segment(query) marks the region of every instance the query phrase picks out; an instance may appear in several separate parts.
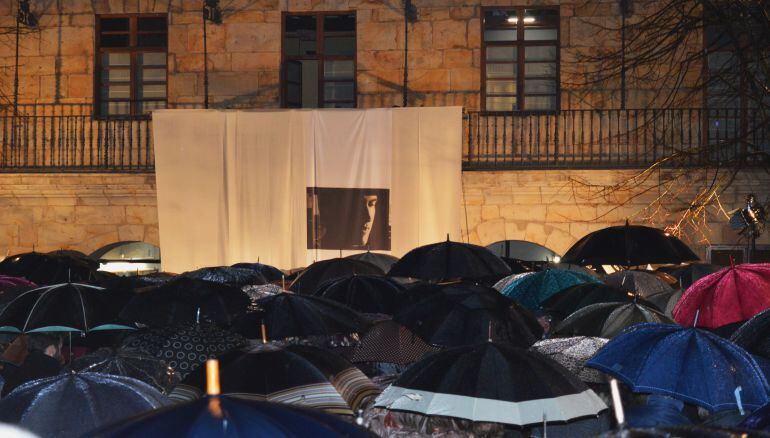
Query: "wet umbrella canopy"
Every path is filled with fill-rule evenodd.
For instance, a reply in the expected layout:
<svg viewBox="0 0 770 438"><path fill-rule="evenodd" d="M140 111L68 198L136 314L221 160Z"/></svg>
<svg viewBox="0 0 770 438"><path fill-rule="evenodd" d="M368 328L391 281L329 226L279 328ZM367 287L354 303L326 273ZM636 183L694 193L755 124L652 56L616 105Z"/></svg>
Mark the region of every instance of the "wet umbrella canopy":
<svg viewBox="0 0 770 438"><path fill-rule="evenodd" d="M238 267L229 267L221 266L219 267L207 267L183 273L181 276L194 279L210 281L224 284L236 287L241 287L247 285L259 285L264 284L268 281L260 272L250 269Z"/></svg>
<svg viewBox="0 0 770 438"><path fill-rule="evenodd" d="M567 288L552 296L542 303L542 307L548 311L555 314L562 319L579 310L589 305L600 303L615 302L619 302L628 303L634 301L634 297L627 292L614 287L599 283L584 283ZM638 303L647 304L644 300L638 299Z"/></svg>
<svg viewBox="0 0 770 438"><path fill-rule="evenodd" d="M611 338L619 334L628 327L645 322L668 323L673 323L673 321L657 310L636 302L630 303L600 303L587 306L577 311L558 324L554 331L553 336L590 336L606 338Z"/></svg>
<svg viewBox="0 0 770 438"><path fill-rule="evenodd" d="M770 308L756 315L742 325L732 335L731 340L754 355L760 356L766 359L770 360Z"/></svg>
<svg viewBox="0 0 770 438"><path fill-rule="evenodd" d="M164 394L168 394L180 381L179 375L164 361L138 350L103 348L72 361L68 368L78 372L95 372L119 376L131 377L151 385Z"/></svg>
<svg viewBox="0 0 770 438"><path fill-rule="evenodd" d="M657 324L642 324L631 329L611 341L586 364L616 377L628 385L636 392L666 395L704 407L712 411L745 409L752 410L768 403L770 387L760 367L749 353L732 343L716 335L696 328Z"/></svg>
<svg viewBox="0 0 770 438"><path fill-rule="evenodd" d="M580 337L545 339L537 342L530 348L554 360L579 377L583 382L596 383L606 383L606 377L598 371L594 369L585 367L585 363L607 344L608 340L603 338L589 337L578 336Z"/></svg>
<svg viewBox="0 0 770 438"><path fill-rule="evenodd" d="M336 258L313 263L300 274L298 276L288 288L292 291L301 294L313 294L320 285L328 281L355 274L384 275L384 271L378 267L368 262L346 258Z"/></svg>
<svg viewBox="0 0 770 438"><path fill-rule="evenodd" d="M600 398L575 376L562 366L538 353L501 344L486 342L485 343L454 348L431 355L410 367L377 399L375 406L395 410L409 411L429 415L438 415L468 419L473 421L525 425L547 421L562 422L597 414L607 408Z"/></svg>
<svg viewBox="0 0 770 438"><path fill-rule="evenodd" d="M402 365L410 364L419 360L427 354L439 351L439 348L429 345L407 328L391 320L384 320L376 323L362 336L360 342L353 348L350 357L352 363L388 363Z"/></svg>
<svg viewBox="0 0 770 438"><path fill-rule="evenodd" d="M646 298L659 293L673 293L674 291L668 284L656 276L654 273L650 272L627 270L623 270L611 274L605 277L605 283L626 291L632 292Z"/></svg>
<svg viewBox="0 0 770 438"><path fill-rule="evenodd" d="M257 272L263 276L268 282L279 281L284 278L284 273L279 269L270 265L259 263L243 263L237 263L232 265L233 269L234 268L248 269Z"/></svg>
<svg viewBox="0 0 770 438"><path fill-rule="evenodd" d="M372 264L380 268L384 272L388 272L394 263L395 264L398 260L398 258L388 254L380 253L373 253L368 251L366 252L347 256L346 258L355 260L362 261Z"/></svg>
<svg viewBox="0 0 770 438"><path fill-rule="evenodd" d="M408 252L394 265L388 273L389 276L414 278L433 282L437 282L460 279L498 279L511 273L510 268L497 256L486 248L475 245L448 241L419 247Z"/></svg>
<svg viewBox="0 0 770 438"><path fill-rule="evenodd" d="M662 267L657 270L666 272L679 281L680 286L684 289L689 288L694 283L705 276L719 271L722 267L717 265L704 263L691 263L684 265L678 265Z"/></svg>
<svg viewBox="0 0 770 438"><path fill-rule="evenodd" d="M151 386L132 378L95 373L67 373L60 375L32 381L17 388L0 401L0 421L18 424L44 437L58 437L67 438L76 437L112 422L133 416L169 404L168 399Z"/></svg>
<svg viewBox="0 0 770 438"><path fill-rule="evenodd" d="M323 284L316 290L315 295L339 302L359 312L392 315L400 305L401 298L404 287L385 276L361 275L353 275L328 282Z"/></svg>
<svg viewBox="0 0 770 438"><path fill-rule="evenodd" d="M615 226L602 229L591 233L583 237L568 250L562 258L562 262L583 265L607 265L636 266L650 264L656 264L679 263L699 260L688 246L674 236L662 230L650 227L626 224L625 226Z"/></svg>
<svg viewBox="0 0 770 438"><path fill-rule="evenodd" d="M578 272L572 271L565 271L557 269L545 269L547 270L537 272L523 276L513 281L500 290L502 294L515 301L527 308L534 311L540 309L543 302L561 291L574 285L588 283L601 283L595 277Z"/></svg>
<svg viewBox="0 0 770 438"><path fill-rule="evenodd" d="M0 274L18 277L23 277L39 285L54 284L73 281L78 282L85 282L95 280L101 276L97 274L98 262L87 257L68 254L39 253L31 252L8 257L0 262Z"/></svg>

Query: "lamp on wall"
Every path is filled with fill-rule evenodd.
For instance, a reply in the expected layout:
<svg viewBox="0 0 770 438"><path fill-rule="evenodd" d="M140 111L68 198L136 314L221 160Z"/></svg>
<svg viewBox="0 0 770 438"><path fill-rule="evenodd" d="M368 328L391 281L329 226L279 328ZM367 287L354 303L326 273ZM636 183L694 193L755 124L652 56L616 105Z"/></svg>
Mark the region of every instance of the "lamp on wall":
<svg viewBox="0 0 770 438"><path fill-rule="evenodd" d="M417 9L411 0L403 0L404 31L404 55L403 78L402 101L402 107L408 107L408 50L409 24L418 21L418 16Z"/></svg>
<svg viewBox="0 0 770 438"><path fill-rule="evenodd" d="M222 24L222 11L219 4L219 0L203 0L203 7L202 11L203 25L204 67L204 106L207 110L209 106L209 95L208 86L209 82L208 77L208 64L207 59L208 55L207 50L207 22L211 22L214 24Z"/></svg>

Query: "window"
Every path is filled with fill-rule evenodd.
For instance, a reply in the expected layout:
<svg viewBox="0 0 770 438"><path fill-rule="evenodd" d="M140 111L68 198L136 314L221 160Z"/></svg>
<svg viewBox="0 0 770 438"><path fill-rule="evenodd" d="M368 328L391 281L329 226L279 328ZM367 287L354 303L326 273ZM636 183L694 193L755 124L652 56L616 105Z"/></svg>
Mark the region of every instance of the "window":
<svg viewBox="0 0 770 438"><path fill-rule="evenodd" d="M126 16L97 16L96 88L97 113L103 117L128 117L147 115L152 109L166 108L167 96L167 16L149 15L130 15Z"/></svg>
<svg viewBox="0 0 770 438"><path fill-rule="evenodd" d="M319 107L332 108L350 108L356 106L356 25L355 14L341 13L314 13L312 14L285 14L283 26L283 70L282 93L284 106L291 108L315 108Z"/></svg>
<svg viewBox="0 0 770 438"><path fill-rule="evenodd" d="M484 108L488 111L553 111L558 109L559 93L558 76L559 44L559 15L557 9L531 9L519 8L485 9L483 24L483 67L482 96Z"/></svg>

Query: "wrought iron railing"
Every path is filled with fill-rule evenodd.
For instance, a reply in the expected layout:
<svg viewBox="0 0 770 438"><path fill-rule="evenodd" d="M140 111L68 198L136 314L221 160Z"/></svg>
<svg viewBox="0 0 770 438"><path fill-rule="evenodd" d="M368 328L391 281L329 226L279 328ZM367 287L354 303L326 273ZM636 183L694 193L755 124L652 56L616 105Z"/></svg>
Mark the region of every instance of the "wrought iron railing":
<svg viewBox="0 0 770 438"><path fill-rule="evenodd" d="M664 166L694 166L725 165L741 159L743 164L764 163L770 151L770 132L765 119L752 112L738 109L721 109L705 110L690 109L586 110L563 110L555 113L469 112L464 116L464 137L463 166L465 170L506 169L611 168L641 168L656 164Z"/></svg>

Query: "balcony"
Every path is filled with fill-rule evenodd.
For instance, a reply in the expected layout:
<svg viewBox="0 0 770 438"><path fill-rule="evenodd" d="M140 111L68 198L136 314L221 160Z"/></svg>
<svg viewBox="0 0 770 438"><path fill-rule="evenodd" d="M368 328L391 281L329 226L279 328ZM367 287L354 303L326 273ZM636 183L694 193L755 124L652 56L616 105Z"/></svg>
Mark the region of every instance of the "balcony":
<svg viewBox="0 0 770 438"><path fill-rule="evenodd" d="M581 169L644 168L655 164L663 166L724 166L739 158L742 164L765 164L770 150L770 128L753 113L739 110L706 110L690 109L589 110L563 110L553 114L472 112L465 113L463 123L463 170ZM100 119L93 116L91 104L35 104L19 106L15 115L11 107L0 107L0 172L152 172L154 168L151 119Z"/></svg>

